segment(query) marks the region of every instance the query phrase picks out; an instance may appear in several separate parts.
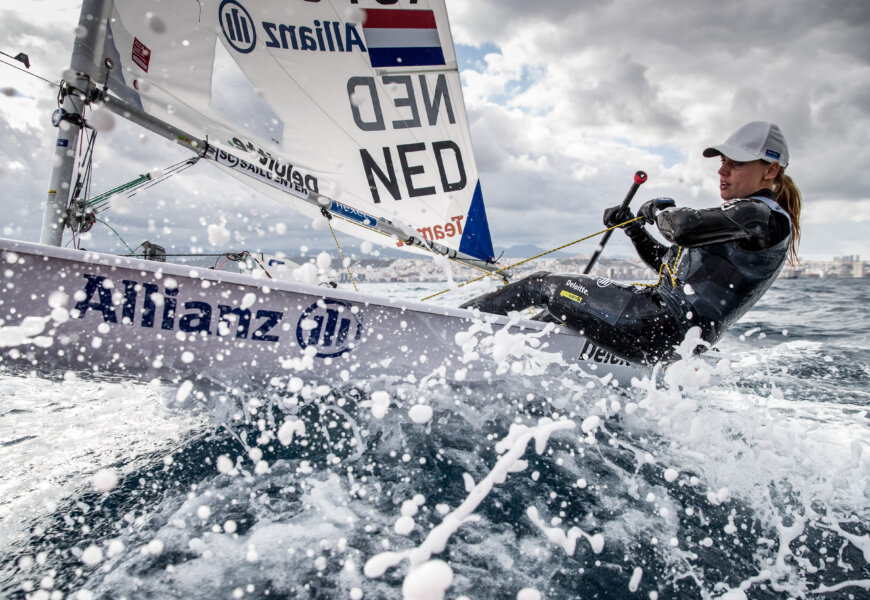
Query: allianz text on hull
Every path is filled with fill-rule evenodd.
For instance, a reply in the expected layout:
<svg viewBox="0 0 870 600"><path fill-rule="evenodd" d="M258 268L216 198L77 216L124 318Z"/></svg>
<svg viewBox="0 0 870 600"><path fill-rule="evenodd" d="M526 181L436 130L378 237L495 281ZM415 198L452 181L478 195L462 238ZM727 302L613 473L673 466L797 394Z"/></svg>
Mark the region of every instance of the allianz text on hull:
<svg viewBox="0 0 870 600"><path fill-rule="evenodd" d="M282 386L295 377L312 384L386 377L415 383L428 376L447 381L487 380L509 370L515 373L570 372L598 377L611 375L622 384L638 374L636 367L597 348L582 337L562 327L489 315L477 316L466 310L389 300L352 292L191 267L0 240L3 294L0 303L0 364L124 374L135 378L200 379L224 384L261 386L266 383Z"/></svg>

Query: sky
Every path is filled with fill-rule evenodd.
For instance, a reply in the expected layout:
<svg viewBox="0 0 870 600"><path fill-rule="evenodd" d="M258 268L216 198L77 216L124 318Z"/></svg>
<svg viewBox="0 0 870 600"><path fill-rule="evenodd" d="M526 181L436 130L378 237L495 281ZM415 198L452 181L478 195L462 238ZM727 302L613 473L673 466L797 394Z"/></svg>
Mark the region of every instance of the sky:
<svg viewBox="0 0 870 600"><path fill-rule="evenodd" d="M621 202L637 169L650 176L632 205L660 196L673 197L678 205L699 208L718 204L718 159L704 159L700 153L749 120L767 120L781 125L792 157L788 171L803 193L801 258L813 261L854 254L870 260L870 35L870 2L795 0L785 3L746 1L540 0L447 0L472 137L494 243L499 249L526 244L549 249L602 229L601 212ZM94 249L121 252L148 239L179 252L213 252L205 229L222 218L236 249L295 252L302 246L328 248L332 237L271 200L208 168L176 177L122 205L106 217L118 235L98 226L87 244ZM0 236L37 242L56 133L49 120L56 105L56 88L0 64ZM0 50L8 54L28 53L32 72L57 82L68 63L80 4L61 0L23 0L0 7ZM189 156L181 149L118 120L112 130L99 133L94 188L107 189L141 173L165 168ZM634 254L625 236L615 235L606 252L614 256ZM577 253L592 253L595 241L576 246ZM353 251L360 243L342 236L343 243Z"/></svg>

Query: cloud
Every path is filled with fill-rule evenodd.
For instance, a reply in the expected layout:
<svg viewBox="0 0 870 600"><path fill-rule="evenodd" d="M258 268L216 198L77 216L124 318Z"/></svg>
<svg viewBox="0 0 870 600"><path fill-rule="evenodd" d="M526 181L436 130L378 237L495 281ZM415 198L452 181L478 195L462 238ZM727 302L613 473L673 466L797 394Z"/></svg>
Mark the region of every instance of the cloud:
<svg viewBox="0 0 870 600"><path fill-rule="evenodd" d="M463 75L472 114L472 137L485 162L500 165L500 171L483 170L483 182L491 212L496 204L511 218L493 222L494 233L519 241L535 229L516 227L524 198L541 196L551 201L551 209L535 205L535 214L550 214L540 225L547 238L569 239L569 229L585 229L601 209L620 200L620 186L637 167L649 171L650 181L637 199L660 195L674 196L683 205L706 206L717 202L715 163L700 157L702 147L720 142L743 122L760 119L778 122L786 134L793 159L789 171L805 193L803 250L810 256L833 253L832 230L818 216L836 207L857 206L869 199L863 173L870 141L870 83L869 37L870 7L867 3L838 3L836 7L805 0L783 4L750 2L704 3L623 1L530 3L510 0L481 0L472 3L448 1L455 38L462 44L499 48L498 60L487 60L476 73ZM529 185L530 171L503 167L544 152L552 168ZM528 71L535 74L534 80L502 105L492 100ZM526 215L520 222L533 223L539 219Z"/></svg>

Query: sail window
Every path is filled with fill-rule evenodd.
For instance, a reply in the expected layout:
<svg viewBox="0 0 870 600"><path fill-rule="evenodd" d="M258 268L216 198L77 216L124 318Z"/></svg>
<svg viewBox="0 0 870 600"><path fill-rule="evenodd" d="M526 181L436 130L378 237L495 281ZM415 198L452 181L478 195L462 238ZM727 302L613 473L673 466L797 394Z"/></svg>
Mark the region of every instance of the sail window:
<svg viewBox="0 0 870 600"><path fill-rule="evenodd" d="M211 107L236 126L253 135L271 142L280 148L283 143L283 123L261 94L232 58L218 38L216 44L210 103Z"/></svg>

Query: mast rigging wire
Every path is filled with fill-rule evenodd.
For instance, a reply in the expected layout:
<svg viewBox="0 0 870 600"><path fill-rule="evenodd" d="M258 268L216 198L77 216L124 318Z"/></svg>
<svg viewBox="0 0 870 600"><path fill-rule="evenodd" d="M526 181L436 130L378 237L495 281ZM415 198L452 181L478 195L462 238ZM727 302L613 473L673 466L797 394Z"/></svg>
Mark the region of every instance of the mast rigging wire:
<svg viewBox="0 0 870 600"><path fill-rule="evenodd" d="M56 87L60 87L62 83L58 82L52 81L33 72L29 70L8 62L6 60L0 59L0 63L12 68L20 71L38 79L51 85ZM9 55L0 51L3 56L9 56Z"/></svg>

